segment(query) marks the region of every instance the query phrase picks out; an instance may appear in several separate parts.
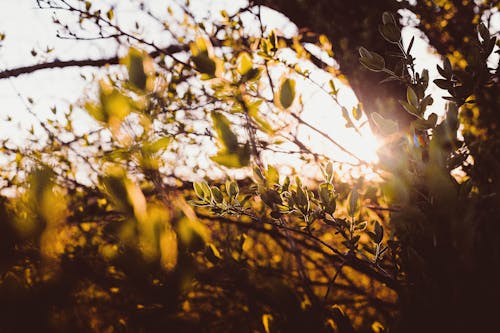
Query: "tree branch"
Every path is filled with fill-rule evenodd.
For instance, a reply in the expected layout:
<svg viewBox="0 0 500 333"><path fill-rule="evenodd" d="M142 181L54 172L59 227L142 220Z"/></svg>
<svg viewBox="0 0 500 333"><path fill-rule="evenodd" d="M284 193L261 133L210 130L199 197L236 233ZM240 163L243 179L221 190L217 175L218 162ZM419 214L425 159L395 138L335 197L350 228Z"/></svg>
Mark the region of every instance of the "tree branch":
<svg viewBox="0 0 500 333"><path fill-rule="evenodd" d="M45 69L57 69L69 67L103 67L107 65L114 65L119 64L120 56L108 57L110 58L94 59L72 60L65 61L57 59L53 61L27 66L4 70L5 71L0 71L0 79L3 79L15 77L25 74L30 74ZM150 52L149 55L153 58L163 55L170 55L188 50L188 45L171 45L166 48Z"/></svg>

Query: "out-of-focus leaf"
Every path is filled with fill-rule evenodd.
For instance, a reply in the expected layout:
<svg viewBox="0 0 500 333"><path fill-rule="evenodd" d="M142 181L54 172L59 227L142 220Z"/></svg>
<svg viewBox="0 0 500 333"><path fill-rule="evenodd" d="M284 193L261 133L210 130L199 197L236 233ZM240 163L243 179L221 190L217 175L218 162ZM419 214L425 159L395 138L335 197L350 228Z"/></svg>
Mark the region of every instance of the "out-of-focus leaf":
<svg viewBox="0 0 500 333"><path fill-rule="evenodd" d="M248 73L252 68L253 64L252 60L250 56L247 52L243 52L238 56L237 63L237 70L240 75L244 75Z"/></svg>
<svg viewBox="0 0 500 333"><path fill-rule="evenodd" d="M255 102L248 106L248 114L251 118L253 120L258 124L261 130L270 135L273 135L275 132L269 122L263 117L259 114L259 110L258 107L261 103L261 101L257 101L260 103Z"/></svg>
<svg viewBox="0 0 500 333"><path fill-rule="evenodd" d="M359 194L357 190L353 189L349 194L347 200L347 211L350 216L354 216L358 211L359 207Z"/></svg>
<svg viewBox="0 0 500 333"><path fill-rule="evenodd" d="M396 133L399 129L397 122L396 122L392 120L383 118L380 114L379 114L375 112L371 115L373 121L375 125L383 135L390 135Z"/></svg>
<svg viewBox="0 0 500 333"><path fill-rule="evenodd" d="M194 42L190 44L190 48L192 55L191 59L194 64L196 69L201 73L207 76L201 78L212 78L216 76L218 66L218 62L213 53L213 48L209 40L207 40L202 37L198 37Z"/></svg>
<svg viewBox="0 0 500 333"><path fill-rule="evenodd" d="M237 149L237 151L233 153L223 151L218 153L218 154L210 157L213 161L221 165L231 168L239 168L244 167L248 165L250 160L250 151L248 143L241 148Z"/></svg>
<svg viewBox="0 0 500 333"><path fill-rule="evenodd" d="M169 227L165 227L163 231L160 236L160 243L161 263L162 267L167 271L171 271L175 268L177 264L178 254L178 246L177 235L174 230Z"/></svg>
<svg viewBox="0 0 500 333"><path fill-rule="evenodd" d="M238 143L236 135L232 132L229 120L222 113L216 112L212 112L211 116L214 124L214 128L216 131L218 137L224 148L228 153L235 153L238 147Z"/></svg>
<svg viewBox="0 0 500 333"><path fill-rule="evenodd" d="M264 328L265 333L271 333L270 328L270 324L273 319L273 316L270 314L263 314L262 317L262 324Z"/></svg>
<svg viewBox="0 0 500 333"><path fill-rule="evenodd" d="M176 230L178 237L179 244L185 249L189 251L194 252L202 250L209 238L208 235L208 231L205 226L198 221L195 216L187 216L190 214L185 214L185 217L181 218L176 226Z"/></svg>
<svg viewBox="0 0 500 333"><path fill-rule="evenodd" d="M216 72L217 66L216 62L205 53L196 56L192 56L191 59L193 62L196 68L199 72L203 74L207 74L210 77L214 77Z"/></svg>
<svg viewBox="0 0 500 333"><path fill-rule="evenodd" d="M296 86L295 80L287 78L283 78L280 84L279 88L277 92L277 105L283 109L287 109L292 105L295 98L295 84Z"/></svg>
<svg viewBox="0 0 500 333"><path fill-rule="evenodd" d="M149 143L145 143L143 147L143 151L148 154L155 154L161 151L166 149L172 141L172 137L163 137Z"/></svg>
<svg viewBox="0 0 500 333"><path fill-rule="evenodd" d="M361 119L362 113L361 109L361 105L358 104L358 105L352 108L352 114L354 119L358 121L359 120Z"/></svg>
<svg viewBox="0 0 500 333"><path fill-rule="evenodd" d="M220 253L220 252L214 244L210 243L208 245L207 243L206 255L207 259L214 264L218 263L219 262L223 259Z"/></svg>
<svg viewBox="0 0 500 333"><path fill-rule="evenodd" d="M151 74L153 70L153 62L148 54L135 48L130 48L128 55L120 61L127 67L129 77L129 81L132 86L140 90L144 90L152 87L148 87L148 78Z"/></svg>

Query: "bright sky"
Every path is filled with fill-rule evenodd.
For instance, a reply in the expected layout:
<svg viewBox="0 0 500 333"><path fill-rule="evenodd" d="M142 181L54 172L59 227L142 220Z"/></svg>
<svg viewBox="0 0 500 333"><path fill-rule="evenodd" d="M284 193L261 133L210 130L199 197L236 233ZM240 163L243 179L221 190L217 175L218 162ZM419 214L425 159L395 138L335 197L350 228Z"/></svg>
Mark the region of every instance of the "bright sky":
<svg viewBox="0 0 500 333"><path fill-rule="evenodd" d="M57 58L62 60L96 58L115 55L117 49L116 45L108 40L87 42L56 39L56 27L51 22L51 12L37 9L35 0L0 0L0 32L6 33L7 37L0 49L0 69L6 69L43 62L44 60ZM22 144L21 128L29 128L34 119L26 110L25 102L19 97L18 93L25 99L31 96L34 100L33 111L41 118L51 117L50 107L57 106L64 109L70 103L81 97L83 92L93 86L92 81L82 79L79 74L84 73L90 78L89 74L96 73L96 69L87 68L81 69L45 70L9 80L0 80L0 97L3 102L0 111L0 138L10 138ZM367 125L361 128L363 136L359 137L354 131L344 127L345 122L339 109L326 94L310 84L298 81L298 91L303 93L305 112L301 115L304 119L328 134L358 156L369 162L376 160L376 142ZM430 70L431 78L436 75L436 64L440 61L429 52L426 42L419 38L419 32L408 27L403 33L404 40L408 41L412 35L416 36L413 51L417 56L417 69L421 69L423 64ZM304 127L299 134L318 152L326 154L337 160L352 160L329 143ZM263 20L271 27L285 35L289 36L296 32L296 27L283 16L269 10L263 12ZM191 1L198 6L200 15L206 15L211 11L217 14L220 9L225 9L230 13L239 7L244 1L199 1ZM351 90L335 81L341 89L340 102L350 110L358 102ZM127 7L127 2L121 2L115 14L125 24L132 24L133 20L126 19L135 14L132 9ZM315 70L311 77L320 84L326 85L331 75ZM151 0L146 2L161 12L165 11L165 1ZM443 100L437 99L431 111L442 115L444 108ZM9 115L19 121L19 129L2 121ZM47 47L55 50L48 55L43 54ZM37 56L30 55L32 48L37 52ZM151 31L150 36L159 36L155 31ZM82 114L82 124L88 121ZM432 85L431 92L437 91L436 87Z"/></svg>

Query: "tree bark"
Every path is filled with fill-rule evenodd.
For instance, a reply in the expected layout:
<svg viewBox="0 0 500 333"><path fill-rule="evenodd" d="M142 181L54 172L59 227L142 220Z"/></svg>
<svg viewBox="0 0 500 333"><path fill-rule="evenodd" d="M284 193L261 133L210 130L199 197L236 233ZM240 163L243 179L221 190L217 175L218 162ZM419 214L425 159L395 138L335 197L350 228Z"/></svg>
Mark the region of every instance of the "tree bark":
<svg viewBox="0 0 500 333"><path fill-rule="evenodd" d="M339 65L341 73L346 77L368 116L374 112L398 121L401 127L407 127L411 119L396 100L404 98L406 90L403 85L395 82L380 84L386 75L369 71L360 64L358 48L362 46L371 51L375 51L388 59L387 53L395 50L395 46L388 44L381 36L378 31L378 26L381 22L382 13L386 11L394 13L402 6L394 0L359 0L352 4L348 4L344 1L321 0L317 1L295 0L259 0L254 3L266 6L282 13L286 16L302 30L307 30L326 35L332 43L334 58ZM389 69L393 65L389 59L388 65Z"/></svg>

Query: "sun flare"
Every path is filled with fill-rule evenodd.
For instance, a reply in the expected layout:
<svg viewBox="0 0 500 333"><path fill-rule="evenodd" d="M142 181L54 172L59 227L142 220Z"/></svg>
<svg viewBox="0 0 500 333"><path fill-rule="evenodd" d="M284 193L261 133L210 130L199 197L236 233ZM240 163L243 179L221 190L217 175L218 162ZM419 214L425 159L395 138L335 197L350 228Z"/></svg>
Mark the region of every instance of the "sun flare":
<svg viewBox="0 0 500 333"><path fill-rule="evenodd" d="M302 132L304 139L312 150L317 153L322 154L336 161L357 164L360 162L372 164L378 162L377 150L380 146L380 141L371 130L365 113L357 120L353 119L352 115L348 115L352 121L352 125L348 124L343 113L342 106L347 110L351 110L357 107L359 102L353 91L346 85L339 84L340 88L338 99L340 105L335 104L327 94L311 94L309 99L305 103L303 118L317 130L309 128L304 128Z"/></svg>

